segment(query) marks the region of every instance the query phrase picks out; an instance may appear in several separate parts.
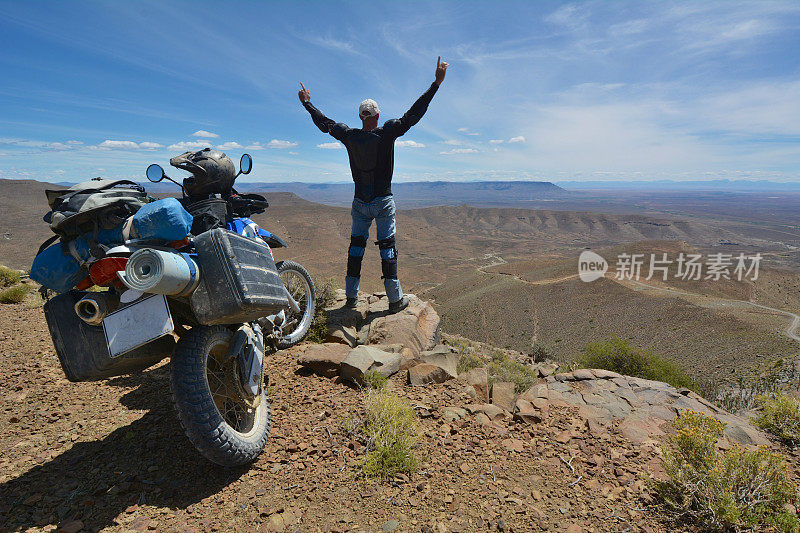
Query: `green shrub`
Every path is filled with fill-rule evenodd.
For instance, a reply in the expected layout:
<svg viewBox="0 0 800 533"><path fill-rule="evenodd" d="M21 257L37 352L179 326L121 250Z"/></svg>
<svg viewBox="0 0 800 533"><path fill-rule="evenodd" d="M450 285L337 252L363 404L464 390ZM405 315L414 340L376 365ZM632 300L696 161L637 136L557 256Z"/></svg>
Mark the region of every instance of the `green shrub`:
<svg viewBox="0 0 800 533"><path fill-rule="evenodd" d="M363 427L363 431L368 440L367 453L362 464L364 476L372 478L384 478L400 473L413 473L418 467L419 462L414 449L418 439L417 420L412 407L406 400L388 392L369 390L366 395L366 415Z"/></svg>
<svg viewBox="0 0 800 533"><path fill-rule="evenodd" d="M797 489L793 484L785 459L763 447L751 451L736 445L724 451L716 449L725 425L715 419L694 411L685 411L673 421L674 432L662 447L665 468L670 480L654 484L663 507L669 512L693 525L717 531L737 530L751 528L762 531L768 528L794 532L800 531L800 521L784 509L785 504L795 502Z"/></svg>
<svg viewBox="0 0 800 533"><path fill-rule="evenodd" d="M333 277L322 283L315 283L316 299L315 315L306 338L309 342L322 343L326 342L328 332L327 319L325 308L331 305L335 300L335 291L336 289Z"/></svg>
<svg viewBox="0 0 800 533"><path fill-rule="evenodd" d="M790 445L794 446L800 443L800 401L786 394L775 394L768 396L758 396L757 404L761 409L760 413L752 420L758 427L775 435Z"/></svg>
<svg viewBox="0 0 800 533"><path fill-rule="evenodd" d="M503 352L497 352L492 356L492 360L487 367L490 384L497 382L514 382L516 393L522 393L533 385L538 379L538 372L530 367L516 361Z"/></svg>
<svg viewBox="0 0 800 533"><path fill-rule="evenodd" d="M633 346L628 340L613 336L609 341L588 344L578 362L582 367L604 369L631 376L657 381L665 382L677 388L688 388L692 386L692 380L677 364L662 357Z"/></svg>
<svg viewBox="0 0 800 533"><path fill-rule="evenodd" d="M552 349L547 345L540 341L534 341L532 344L530 354L534 362L541 362L550 359L554 359L555 355Z"/></svg>
<svg viewBox="0 0 800 533"><path fill-rule="evenodd" d="M21 282L21 274L19 271L11 269L7 267L0 265L0 288L10 287L17 284Z"/></svg>
<svg viewBox="0 0 800 533"><path fill-rule="evenodd" d="M487 368L488 380L490 385L496 382L513 382L517 393L523 392L532 386L538 379L537 371L526 365L518 362L503 352L496 351L489 360L477 354L463 354L460 358L456 370L460 374L475 368Z"/></svg>
<svg viewBox="0 0 800 533"><path fill-rule="evenodd" d="M22 284L16 285L0 291L0 303L7 304L16 304L22 302L30 291L30 289L27 285Z"/></svg>
<svg viewBox="0 0 800 533"><path fill-rule="evenodd" d="M475 368L482 368L487 366L488 362L487 360L480 356L472 353L463 353L460 358L457 365L457 370L458 374L463 373Z"/></svg>
<svg viewBox="0 0 800 533"><path fill-rule="evenodd" d="M364 375L364 383L371 388L375 390L379 390L383 388L389 379L378 371L367 371Z"/></svg>

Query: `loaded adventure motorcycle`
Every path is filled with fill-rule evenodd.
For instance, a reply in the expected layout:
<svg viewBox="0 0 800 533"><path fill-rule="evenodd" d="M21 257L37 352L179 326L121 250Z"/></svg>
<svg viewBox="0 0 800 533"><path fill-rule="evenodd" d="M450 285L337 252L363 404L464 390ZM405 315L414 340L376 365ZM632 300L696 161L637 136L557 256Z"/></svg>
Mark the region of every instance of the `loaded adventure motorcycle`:
<svg viewBox="0 0 800 533"><path fill-rule="evenodd" d="M234 466L250 463L262 452L270 431L270 406L266 391L265 360L270 350L289 347L306 337L315 313L315 289L311 277L301 265L292 261L275 262L270 248L286 246L280 238L261 228L248 217L264 211L269 205L261 195L239 195L232 186L235 178L252 170L252 157L243 154L238 174L226 155L208 149L172 158L173 166L193 172L182 184L168 177L159 165L149 165L146 178L154 183L167 179L182 188L183 198L152 199L139 185L129 181L92 180L62 191L47 191L52 211L44 217L61 241L44 243L31 268L31 278L60 293L45 303L44 312L59 360L69 381L92 381L141 371L170 356L172 400L187 436L202 455L219 465Z"/></svg>

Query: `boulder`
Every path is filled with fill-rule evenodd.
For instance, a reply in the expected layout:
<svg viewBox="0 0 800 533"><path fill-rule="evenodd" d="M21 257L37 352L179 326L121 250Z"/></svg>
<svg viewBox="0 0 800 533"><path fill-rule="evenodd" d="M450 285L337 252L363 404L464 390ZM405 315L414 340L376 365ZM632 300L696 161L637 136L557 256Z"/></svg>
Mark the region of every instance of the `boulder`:
<svg viewBox="0 0 800 533"><path fill-rule="evenodd" d="M408 348L400 344L390 344L388 345L375 345L376 348L392 353L396 353L400 355L400 366L399 370L402 371L407 370L421 361L416 359L412 351Z"/></svg>
<svg viewBox="0 0 800 533"><path fill-rule="evenodd" d="M554 363L543 363L538 365L537 369L539 373L540 377L547 377L553 375L558 368L558 365Z"/></svg>
<svg viewBox="0 0 800 533"><path fill-rule="evenodd" d="M374 348L366 346L358 348L369 349L372 353L372 355L374 362L369 371L376 371L387 377L389 377L400 371L401 359L402 359L400 354L387 352Z"/></svg>
<svg viewBox="0 0 800 533"><path fill-rule="evenodd" d="M538 398L548 399L548 388L546 384L538 384L534 385L520 395L520 398L524 399L532 403Z"/></svg>
<svg viewBox="0 0 800 533"><path fill-rule="evenodd" d="M490 420L494 421L509 418L510 413L503 409L495 405L491 404L483 404L475 407L477 411L481 412L487 416Z"/></svg>
<svg viewBox="0 0 800 533"><path fill-rule="evenodd" d="M368 303L363 297L359 297L359 299L355 309L349 308L344 306L346 298L342 297L341 300L337 299L331 306L325 308L326 320L328 324L337 324L358 329L365 319L368 311Z"/></svg>
<svg viewBox="0 0 800 533"><path fill-rule="evenodd" d="M448 346L439 345L432 350L421 352L418 357L422 362L438 366L447 372L452 379L458 377L457 366L460 358L460 354L454 353Z"/></svg>
<svg viewBox="0 0 800 533"><path fill-rule="evenodd" d="M366 318L370 323L365 344L390 344L399 343L409 348L415 356L421 352L435 346L438 339L439 316L429 303L421 300L413 295L409 295L410 303L406 309L398 313L386 315L382 303L388 308L385 297L370 306L370 313ZM378 315L371 319L370 315Z"/></svg>
<svg viewBox="0 0 800 533"><path fill-rule="evenodd" d="M341 363L340 374L343 379L362 383L365 372L376 371L388 377L399 371L401 359L399 354L386 352L370 346L358 346L350 351Z"/></svg>
<svg viewBox="0 0 800 533"><path fill-rule="evenodd" d="M443 418L447 421L457 421L466 416L467 412L465 409L459 407L451 406L447 406L440 409L441 414Z"/></svg>
<svg viewBox="0 0 800 533"><path fill-rule="evenodd" d="M357 343L358 333L356 328L335 323L328 323L328 329L326 337L326 341L332 343L339 343L354 347Z"/></svg>
<svg viewBox="0 0 800 533"><path fill-rule="evenodd" d="M489 398L488 376L488 372L486 368L475 368L459 375L459 380L464 382L471 386L475 391L477 399L484 402L488 402Z"/></svg>
<svg viewBox="0 0 800 533"><path fill-rule="evenodd" d="M539 411L528 401L520 398L521 399L517 399L515 407L514 418L526 423L540 423L543 419Z"/></svg>
<svg viewBox="0 0 800 533"><path fill-rule="evenodd" d="M299 364L315 373L331 377L338 374L340 366L350 351L350 347L344 344L336 343L325 343L323 344L307 344L298 348L303 351L298 355L297 361Z"/></svg>
<svg viewBox="0 0 800 533"><path fill-rule="evenodd" d="M497 382L493 384L491 391L491 403L508 412L513 412L515 405L515 385L511 382Z"/></svg>
<svg viewBox="0 0 800 533"><path fill-rule="evenodd" d="M427 363L421 363L413 366L409 369L408 378L409 384L413 386L421 386L436 383L442 383L452 378L452 376L439 366Z"/></svg>

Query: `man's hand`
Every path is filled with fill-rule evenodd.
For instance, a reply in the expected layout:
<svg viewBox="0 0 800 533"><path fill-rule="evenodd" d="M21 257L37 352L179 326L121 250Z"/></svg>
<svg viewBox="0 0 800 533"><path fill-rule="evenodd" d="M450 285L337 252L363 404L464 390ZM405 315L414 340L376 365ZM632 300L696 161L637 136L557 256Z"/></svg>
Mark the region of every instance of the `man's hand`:
<svg viewBox="0 0 800 533"><path fill-rule="evenodd" d="M298 92L298 96L302 104L303 103L308 102L310 99L310 94L301 81L301 84L302 90Z"/></svg>
<svg viewBox="0 0 800 533"><path fill-rule="evenodd" d="M437 66L435 72L435 82L439 85L441 84L445 77L447 69L449 65L447 62L441 62L441 56L439 56L437 60Z"/></svg>

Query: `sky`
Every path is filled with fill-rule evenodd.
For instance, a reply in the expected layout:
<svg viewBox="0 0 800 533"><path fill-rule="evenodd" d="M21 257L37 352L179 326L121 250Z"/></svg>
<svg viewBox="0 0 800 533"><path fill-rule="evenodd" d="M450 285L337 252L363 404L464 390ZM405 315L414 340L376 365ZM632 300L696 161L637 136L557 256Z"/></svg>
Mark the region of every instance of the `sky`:
<svg viewBox="0 0 800 533"><path fill-rule="evenodd" d="M349 182L350 178L346 152L336 140L316 129L296 96L301 80L310 91L312 103L334 120L358 127L358 102L369 97L379 102L382 120L401 116L433 80L437 56L450 63L447 76L421 122L396 142L395 181L462 180L651 180L746 179L800 182L800 1L587 2L515 1L314 2L28 1L0 1L0 177L75 182L98 176L143 180L145 167L155 161L177 178L183 173L168 166L170 156L209 145L222 149L236 161L246 151L254 157L254 171L240 181Z"/></svg>

